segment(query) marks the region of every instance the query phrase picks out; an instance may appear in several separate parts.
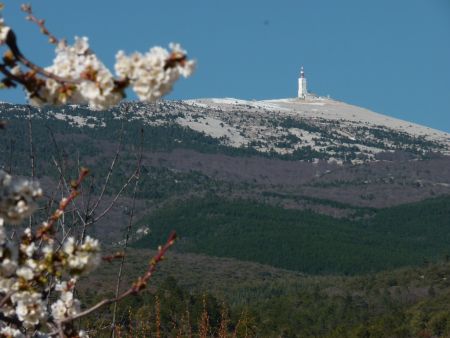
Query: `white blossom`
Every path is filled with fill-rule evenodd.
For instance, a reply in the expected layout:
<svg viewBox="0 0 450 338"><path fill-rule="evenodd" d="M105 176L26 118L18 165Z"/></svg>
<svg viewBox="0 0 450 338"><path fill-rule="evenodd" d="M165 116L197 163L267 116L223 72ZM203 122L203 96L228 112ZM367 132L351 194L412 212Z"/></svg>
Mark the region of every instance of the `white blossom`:
<svg viewBox="0 0 450 338"><path fill-rule="evenodd" d="M31 215L37 206L36 202L37 198L43 194L37 182L19 178L15 178L0 169L0 218L10 223L19 223L25 218Z"/></svg>
<svg viewBox="0 0 450 338"><path fill-rule="evenodd" d="M61 300L56 300L58 301L51 305L51 309L53 318L57 321L59 321L63 320L66 316L66 312L67 310L65 305L63 301Z"/></svg>
<svg viewBox="0 0 450 338"><path fill-rule="evenodd" d="M0 277L0 292L4 293L8 293L8 292L17 290L18 285L16 280L15 279L10 277L8 278Z"/></svg>
<svg viewBox="0 0 450 338"><path fill-rule="evenodd" d="M25 279L26 280L30 280L34 278L34 274L32 269L28 267L22 267L18 269L17 268L16 275L19 277L21 277Z"/></svg>
<svg viewBox="0 0 450 338"><path fill-rule="evenodd" d="M0 334L2 337L11 338L25 338L25 336L21 331L16 329L9 326L7 326L0 329Z"/></svg>
<svg viewBox="0 0 450 338"><path fill-rule="evenodd" d="M79 300L73 298L73 294L70 290L70 292L66 292L62 293L61 298L56 301L51 307L52 315L55 320L60 321L68 317L74 316L80 312L80 304Z"/></svg>
<svg viewBox="0 0 450 338"><path fill-rule="evenodd" d="M91 50L86 37L76 37L73 45L69 45L64 41L60 42L55 50L56 54L52 65L44 69L54 75L45 78L44 85L39 86L33 93L27 93L30 103L39 106L45 104L88 104L93 110L101 110L117 104L125 95L123 90L130 84L140 100L152 102L160 98L172 90L173 85L181 76L186 77L190 76L195 68L195 62L186 58L186 51L178 44L170 43L170 51L161 47L152 47L145 55L137 52L127 56L123 51L119 51L116 55L115 71L120 80L115 80L112 74Z"/></svg>
<svg viewBox="0 0 450 338"><path fill-rule="evenodd" d="M10 31L11 30L10 27L6 26L4 23L4 19L3 19L0 14L0 45L4 44L8 34Z"/></svg>
<svg viewBox="0 0 450 338"><path fill-rule="evenodd" d="M7 258L6 258L2 260L0 267L0 274L3 276L9 276L15 273L15 272L17 268L17 264L14 260Z"/></svg>
<svg viewBox="0 0 450 338"><path fill-rule="evenodd" d="M42 297L41 293L25 291L23 292L17 292L12 295L11 299L16 306L16 314L19 320L23 322L24 327L30 328L38 324L42 319L43 321L46 317L45 303L42 301Z"/></svg>
<svg viewBox="0 0 450 338"><path fill-rule="evenodd" d="M20 250L28 257L32 257L36 249L37 248L35 243L33 241L32 243L27 245L23 244L20 245Z"/></svg>
<svg viewBox="0 0 450 338"><path fill-rule="evenodd" d="M191 75L195 67L195 61L184 61L168 66L168 62L171 56L185 56L185 51L177 44L171 44L171 52L161 47L153 47L147 53L143 54L136 52L127 57L123 51L119 51L116 55L115 71L119 77L129 80L132 87L140 100L151 102L156 100L171 91L174 83L182 76L187 77Z"/></svg>
<svg viewBox="0 0 450 338"><path fill-rule="evenodd" d="M68 266L71 270L79 272L85 272L90 271L97 266L100 260L99 251L100 249L98 240L94 239L87 235L84 242L82 245L77 246L73 237L69 237L66 241L63 247L63 251L67 256L67 260Z"/></svg>
<svg viewBox="0 0 450 338"><path fill-rule="evenodd" d="M80 330L78 334L79 337L82 338L89 338L89 336L86 331L82 330Z"/></svg>
<svg viewBox="0 0 450 338"><path fill-rule="evenodd" d="M52 65L46 68L46 70L61 78L68 80L67 83L62 83L52 78L46 79L45 85L39 91L37 96L29 97L30 101L36 105L41 105L46 103L57 104L64 104L68 103L77 104L89 104L92 109L97 110L101 110L116 104L123 98L123 93L115 89L114 79L112 74L89 48L88 39L85 37L80 38L76 36L74 46L68 45L64 42L59 43L56 49L56 56Z"/></svg>
<svg viewBox="0 0 450 338"><path fill-rule="evenodd" d="M53 242L51 243L47 243L47 244L43 246L42 251L44 255L45 256L47 257L52 255L53 253Z"/></svg>
<svg viewBox="0 0 450 338"><path fill-rule="evenodd" d="M0 169L0 298L4 300L0 312L5 319L0 324L0 337L49 337L50 333L40 332L53 329L55 324L80 313L80 301L74 297L74 288L77 276L90 271L100 263L100 248L99 241L87 235L82 242L77 242L74 237L64 238L61 247L59 243L60 238L54 223L63 214L67 198L62 199L59 208L48 222L43 222L38 230L26 228L21 236L10 236L7 232L4 224L18 224L33 213L37 208L37 200L43 193L37 181L14 177ZM124 91L127 86L131 86L141 100L154 101L171 91L174 84L180 77L189 77L195 69L195 62L187 59L185 50L178 44L169 44L169 50L159 47L153 47L146 53L134 53L128 56L122 50L116 54L115 72L120 79L115 79L112 73L91 50L86 37L76 37L73 45L68 45L63 39L56 48L53 63L45 69L50 75L40 72L22 73L19 63L26 68L32 68L18 59L7 64L11 79L21 79L31 104L39 105L48 104L88 104L92 109L99 110L115 105L125 96ZM11 30L0 15L0 45L4 43ZM79 337L90 337L82 330L77 333ZM12 328L5 323L21 321ZM76 332L72 326L70 335ZM142 233L146 234L149 230L145 228ZM22 9L27 11L27 4Z"/></svg>
<svg viewBox="0 0 450 338"><path fill-rule="evenodd" d="M68 237L66 241L63 246L63 250L67 255L71 255L74 253L76 245L75 246L75 241L74 237Z"/></svg>
<svg viewBox="0 0 450 338"><path fill-rule="evenodd" d="M4 221L2 217L0 217L0 246L3 246L6 242L7 238L6 237L6 233L3 225L4 223ZM0 256L4 256L2 255L0 255Z"/></svg>
<svg viewBox="0 0 450 338"><path fill-rule="evenodd" d="M68 317L75 315L80 312L80 304L79 300L75 299L72 291L76 281L77 280L73 279L67 283L66 281L56 284L55 290L60 292L60 296L58 300L51 306L52 314L55 320L60 321Z"/></svg>

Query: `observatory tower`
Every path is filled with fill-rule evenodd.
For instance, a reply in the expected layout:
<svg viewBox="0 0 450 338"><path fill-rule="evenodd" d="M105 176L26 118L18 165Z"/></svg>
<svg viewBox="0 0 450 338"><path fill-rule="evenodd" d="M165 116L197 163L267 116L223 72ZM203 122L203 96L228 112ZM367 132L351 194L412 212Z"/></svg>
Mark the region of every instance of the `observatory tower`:
<svg viewBox="0 0 450 338"><path fill-rule="evenodd" d="M298 80L298 98L303 99L305 99L308 94L307 87L307 80L306 80L303 66L301 67L300 76Z"/></svg>

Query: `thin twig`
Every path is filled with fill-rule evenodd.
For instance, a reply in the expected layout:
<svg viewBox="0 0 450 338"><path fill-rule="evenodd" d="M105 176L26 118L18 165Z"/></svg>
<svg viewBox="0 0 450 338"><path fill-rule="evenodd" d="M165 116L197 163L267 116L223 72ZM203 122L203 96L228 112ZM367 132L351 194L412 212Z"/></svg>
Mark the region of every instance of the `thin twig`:
<svg viewBox="0 0 450 338"><path fill-rule="evenodd" d="M29 147L29 151L31 170L31 176L34 180L35 176L35 155L33 139L32 120L31 108L28 105L28 129ZM33 216L31 215L30 214L29 220L29 224L30 230L32 227Z"/></svg>
<svg viewBox="0 0 450 338"><path fill-rule="evenodd" d="M114 260L117 259L121 259L125 256L125 252L122 251L121 253L120 251L113 254L104 256L102 258L103 261L106 261L110 263Z"/></svg>
<svg viewBox="0 0 450 338"><path fill-rule="evenodd" d="M103 210L103 211L98 217L94 218L87 223L86 224L86 225L90 225L95 223L97 222L105 216L115 204L122 193L127 187L131 182L132 180L136 178L137 173L136 170L133 174L132 173L126 182L125 182L119 191L115 196L111 202L106 209Z"/></svg>
<svg viewBox="0 0 450 338"><path fill-rule="evenodd" d="M122 120L122 123L119 142L115 155L111 164L109 168L107 176L101 192L100 195L94 204L92 208L89 213L89 216L93 216L92 215L98 207L99 204L102 199L108 185L109 181L111 177L116 163L119 157L120 152L122 148L123 142L124 124Z"/></svg>
<svg viewBox="0 0 450 338"><path fill-rule="evenodd" d="M132 206L128 223L123 251L124 255L122 256L116 283L115 297L117 298L119 294L120 290L120 285L122 280L122 276L125 258L131 231L132 227L132 223L135 209L135 205L137 190L140 178L142 162L143 153L144 133L143 129L141 129L141 142L136 172L136 179L133 191ZM117 301L113 308L113 314L111 326L112 327L111 336L115 338L116 315L117 311Z"/></svg>
<svg viewBox="0 0 450 338"><path fill-rule="evenodd" d="M12 290L13 291L10 291L4 295L2 299L0 301L0 308L2 308L5 303L8 302L8 301L11 297L16 291Z"/></svg>
<svg viewBox="0 0 450 338"><path fill-rule="evenodd" d="M57 44L59 40L46 28L45 24L45 20L41 19L39 19L33 14L31 5L29 4L22 4L21 6L21 10L26 13L28 14L26 18L27 20L32 22L36 24L40 28L40 32L48 37L51 44Z"/></svg>
<svg viewBox="0 0 450 338"><path fill-rule="evenodd" d="M28 107L28 124L29 148L30 154L31 176L34 180L35 176L35 155L33 139L32 122L32 118L31 109L32 108Z"/></svg>
<svg viewBox="0 0 450 338"><path fill-rule="evenodd" d="M69 185L68 185L63 173L62 164L63 162L61 158L59 148L57 143L53 132L51 128L47 125L47 129L50 135L59 159L59 164L53 156L52 157L53 162L60 175L60 179L63 185L66 189L69 193L70 191ZM85 227L85 222L79 210L77 205L73 202L73 205L79 218Z"/></svg>
<svg viewBox="0 0 450 338"><path fill-rule="evenodd" d="M87 202L85 205L85 213L84 211L85 216L84 218L82 231L81 235L80 242L83 243L86 235L87 227L87 223L90 217L89 213L89 207L92 194L93 187L94 183L94 179L92 179L90 184L87 198Z"/></svg>
<svg viewBox="0 0 450 338"><path fill-rule="evenodd" d="M13 149L14 147L13 146L15 142L13 138L11 138L10 141L10 145L9 162L9 168L8 172L11 176L12 172L12 161L13 155L12 157L13 153L14 149Z"/></svg>

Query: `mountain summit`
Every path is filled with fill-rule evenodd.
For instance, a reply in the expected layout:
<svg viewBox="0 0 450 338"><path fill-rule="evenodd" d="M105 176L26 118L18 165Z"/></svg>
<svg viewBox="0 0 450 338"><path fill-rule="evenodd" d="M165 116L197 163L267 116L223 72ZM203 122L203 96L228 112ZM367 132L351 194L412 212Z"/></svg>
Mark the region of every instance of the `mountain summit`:
<svg viewBox="0 0 450 338"><path fill-rule="evenodd" d="M294 155L310 153L312 157L333 160L358 162L375 159L378 154L383 152L406 151L420 156L430 152L450 153L450 134L437 130L376 113L366 109L329 99L311 96L306 99L285 99L254 101L247 101L230 98L222 99L209 99L187 100L182 103L190 105L195 110L194 114L187 114L177 119L178 123L216 138L220 138L224 144L236 147L251 147L261 152L274 152L280 154Z"/></svg>
<svg viewBox="0 0 450 338"><path fill-rule="evenodd" d="M125 118L129 122L138 122L151 128L180 128L199 134L218 146L231 148L265 156L273 156L285 159L310 161L325 160L329 162L358 164L379 159L391 158L397 154L411 158L422 158L434 154L448 155L450 151L450 134L444 132L379 114L366 109L330 99L308 95L305 99L286 99L250 101L231 98L217 99L200 99L181 101L161 101L155 104L125 103L105 112L95 112L80 106L49 107L39 111L32 112L33 117L37 119L64 121L74 127L107 128L115 121ZM0 104L0 119L18 118L25 113L27 106L4 104ZM174 138L173 142L184 142Z"/></svg>

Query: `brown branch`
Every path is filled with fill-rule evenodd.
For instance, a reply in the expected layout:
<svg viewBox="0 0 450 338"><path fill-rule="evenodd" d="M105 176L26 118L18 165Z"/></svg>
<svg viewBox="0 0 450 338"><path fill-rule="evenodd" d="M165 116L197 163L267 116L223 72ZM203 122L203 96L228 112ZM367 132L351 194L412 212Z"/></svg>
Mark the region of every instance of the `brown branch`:
<svg viewBox="0 0 450 338"><path fill-rule="evenodd" d="M41 67L38 66L26 58L22 53L19 48L17 44L17 39L14 30L10 29L6 37L5 42L8 46L16 59L29 68L42 75L63 84L76 84L80 83L80 80L74 80L60 77L52 73L47 71Z"/></svg>
<svg viewBox="0 0 450 338"><path fill-rule="evenodd" d="M40 28L40 32L49 38L49 43L57 45L56 44L60 41L46 28L45 24L45 20L41 19L39 19L33 14L31 5L29 4L22 4L21 6L21 10L27 14L26 19L36 24Z"/></svg>
<svg viewBox="0 0 450 338"><path fill-rule="evenodd" d="M2 308L4 304L6 304L11 297L16 291L8 291L10 292L6 293L0 301L0 308Z"/></svg>
<svg viewBox="0 0 450 338"><path fill-rule="evenodd" d="M68 205L79 195L79 188L82 182L89 172L89 170L85 168L81 168L78 179L71 182L71 191L70 195L66 198L62 199L58 208L48 220L48 221L43 224L37 231L37 238L45 238L53 229L54 224L58 221L63 214Z"/></svg>
<svg viewBox="0 0 450 338"><path fill-rule="evenodd" d="M144 275L138 278L136 282L132 286L117 297L109 299L105 299L99 302L93 306L79 313L72 316L66 318L61 321L62 324L70 322L88 315L102 307L119 301L133 294L136 294L143 289L144 289L148 282L151 278L156 270L157 265L163 260L164 256L170 248L174 243L176 238L176 232L172 232L169 236L167 241L164 246L159 248L158 252L150 261L148 269Z"/></svg>
<svg viewBox="0 0 450 338"><path fill-rule="evenodd" d="M13 74L8 70L6 65L4 64L0 64L0 72L4 74L6 77L8 79L14 82L16 82L24 86L28 85L27 84L26 80L25 80L22 78Z"/></svg>
<svg viewBox="0 0 450 338"><path fill-rule="evenodd" d="M47 78L52 79L64 86L81 84L83 78L75 79L63 78L35 64L25 57L19 48L17 42L17 38L15 32L10 28L4 41L10 49L11 59L12 63L18 61L30 69L31 78L23 77L19 77L12 74L7 70L5 65L0 65L0 72L6 75L5 84L12 87L16 86L16 82L24 86L30 93L31 97L36 97L40 98L37 89L43 81L34 75L39 74ZM32 14L31 5L22 5L22 10L28 14L27 19L39 25L43 34L49 36L50 43L57 43L58 39L51 34L45 26L45 20L38 19ZM165 61L164 70L177 67L178 65L185 66L187 59L187 55L180 52L172 52ZM121 92L130 84L129 78L123 79L114 79L114 90ZM89 53L93 52L89 50Z"/></svg>
<svg viewBox="0 0 450 338"><path fill-rule="evenodd" d="M102 258L103 261L106 261L110 263L114 260L117 259L123 259L121 258L125 257L125 252L122 251L121 253L120 251L110 255L104 256Z"/></svg>
<svg viewBox="0 0 450 338"><path fill-rule="evenodd" d="M166 61L165 60L164 70L166 70L170 68L175 68L178 64L183 65L184 65L187 59L187 55L183 54L176 52L177 53L172 53Z"/></svg>
<svg viewBox="0 0 450 338"><path fill-rule="evenodd" d="M88 213L89 209L90 202L94 185L94 179L92 179L89 188L88 192L87 201L85 205L84 202L84 194L80 195L83 197L82 205L84 205L85 206L83 223L82 225L82 229L80 238L80 242L83 243L86 235L87 229L87 223L90 217ZM75 217L74 219L74 226L75 224ZM75 210L76 213L79 210Z"/></svg>

